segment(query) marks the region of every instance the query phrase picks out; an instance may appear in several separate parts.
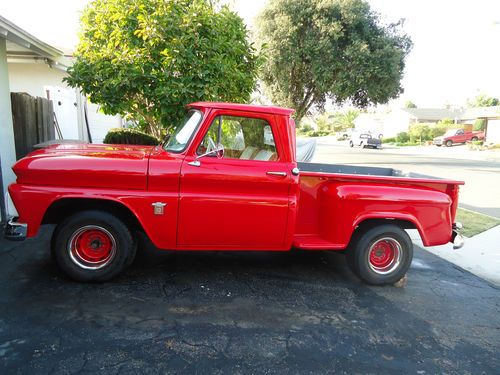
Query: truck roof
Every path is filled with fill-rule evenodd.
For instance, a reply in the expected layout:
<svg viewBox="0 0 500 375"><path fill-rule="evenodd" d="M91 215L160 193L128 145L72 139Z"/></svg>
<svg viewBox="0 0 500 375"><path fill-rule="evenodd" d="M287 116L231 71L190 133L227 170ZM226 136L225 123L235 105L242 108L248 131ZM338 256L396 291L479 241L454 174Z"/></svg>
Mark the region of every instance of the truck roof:
<svg viewBox="0 0 500 375"><path fill-rule="evenodd" d="M187 105L187 107L192 108L207 108L224 109L244 111L251 112L264 113L289 116L296 111L294 109L286 108L275 106L270 106L254 105L233 103L213 102L196 102Z"/></svg>

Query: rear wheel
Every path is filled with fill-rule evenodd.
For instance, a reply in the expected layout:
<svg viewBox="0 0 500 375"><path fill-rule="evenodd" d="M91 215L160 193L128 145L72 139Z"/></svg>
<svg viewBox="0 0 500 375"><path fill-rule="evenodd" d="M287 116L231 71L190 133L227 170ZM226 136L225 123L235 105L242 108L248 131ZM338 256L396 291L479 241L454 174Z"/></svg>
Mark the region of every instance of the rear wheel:
<svg viewBox="0 0 500 375"><path fill-rule="evenodd" d="M346 254L347 262L351 269L360 279L369 284L376 285L380 285L393 284L403 278L410 266L413 255L413 245L408 235L403 229L395 225L389 224L374 227L354 237Z"/></svg>
<svg viewBox="0 0 500 375"><path fill-rule="evenodd" d="M476 142L474 141L478 141L478 137L472 137L471 141Z"/></svg>
<svg viewBox="0 0 500 375"><path fill-rule="evenodd" d="M75 280L87 282L92 281L106 281L116 276L132 263L136 253L137 246L128 227L118 218L106 212L96 211L84 211L73 215L58 225L53 235L52 246L52 254L53 258L62 271L69 277Z"/></svg>
<svg viewBox="0 0 500 375"><path fill-rule="evenodd" d="M453 143L451 140L449 140L445 142L446 146L447 147L451 147Z"/></svg>

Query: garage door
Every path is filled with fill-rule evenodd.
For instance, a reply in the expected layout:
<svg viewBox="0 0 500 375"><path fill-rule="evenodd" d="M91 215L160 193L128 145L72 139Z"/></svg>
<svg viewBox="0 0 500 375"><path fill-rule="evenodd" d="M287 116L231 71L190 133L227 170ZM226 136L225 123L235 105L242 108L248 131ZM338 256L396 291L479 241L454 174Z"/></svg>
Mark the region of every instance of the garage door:
<svg viewBox="0 0 500 375"><path fill-rule="evenodd" d="M500 144L500 119L489 119L488 122L486 141L488 143Z"/></svg>

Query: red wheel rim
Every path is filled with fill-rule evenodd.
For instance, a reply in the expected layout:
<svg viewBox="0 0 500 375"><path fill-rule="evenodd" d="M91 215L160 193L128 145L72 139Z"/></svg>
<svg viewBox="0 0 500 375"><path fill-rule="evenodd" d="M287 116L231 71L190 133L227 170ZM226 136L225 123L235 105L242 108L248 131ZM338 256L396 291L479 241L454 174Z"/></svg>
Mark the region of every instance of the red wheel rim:
<svg viewBox="0 0 500 375"><path fill-rule="evenodd" d="M74 232L69 241L68 249L70 257L75 264L84 269L98 269L104 267L113 259L116 249L116 243L114 238L110 232L103 228L98 226L85 226Z"/></svg>
<svg viewBox="0 0 500 375"><path fill-rule="evenodd" d="M399 265L401 260L402 248L400 243L392 237L385 237L387 238L382 238L373 243L368 253L370 269L379 274L387 274L395 270Z"/></svg>

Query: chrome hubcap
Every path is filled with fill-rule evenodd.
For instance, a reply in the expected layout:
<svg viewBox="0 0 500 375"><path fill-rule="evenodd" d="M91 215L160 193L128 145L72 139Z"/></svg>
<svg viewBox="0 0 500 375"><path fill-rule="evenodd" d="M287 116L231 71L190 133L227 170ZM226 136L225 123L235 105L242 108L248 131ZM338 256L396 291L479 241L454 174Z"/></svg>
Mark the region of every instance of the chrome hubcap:
<svg viewBox="0 0 500 375"><path fill-rule="evenodd" d="M397 269L401 262L402 254L402 246L397 240L391 237L384 237L372 244L368 252L368 262L371 270L378 274L383 275L388 274Z"/></svg>
<svg viewBox="0 0 500 375"><path fill-rule="evenodd" d="M115 256L116 250L116 242L111 233L104 228L99 226L89 225L81 228L74 232L68 243L68 252L71 259L77 266L86 269L99 269L109 264Z"/></svg>

